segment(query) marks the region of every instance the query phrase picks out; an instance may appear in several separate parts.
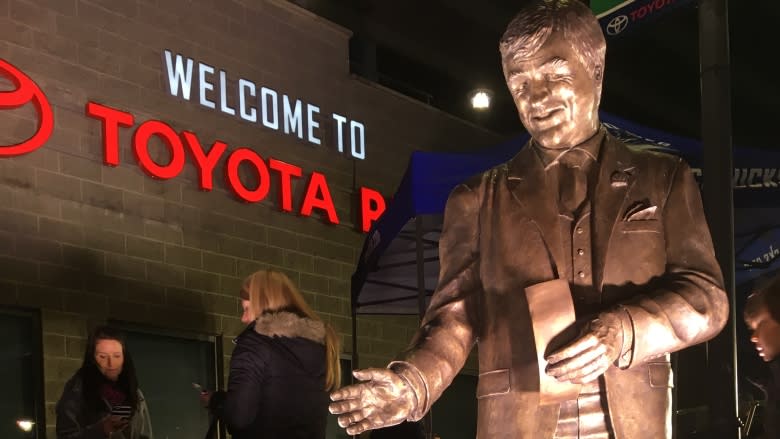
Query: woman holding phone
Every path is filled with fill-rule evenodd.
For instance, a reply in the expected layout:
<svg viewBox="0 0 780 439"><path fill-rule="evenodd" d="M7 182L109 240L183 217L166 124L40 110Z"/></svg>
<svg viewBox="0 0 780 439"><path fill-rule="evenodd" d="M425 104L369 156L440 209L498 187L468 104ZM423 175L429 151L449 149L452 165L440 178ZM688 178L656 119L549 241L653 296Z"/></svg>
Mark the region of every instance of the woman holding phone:
<svg viewBox="0 0 780 439"><path fill-rule="evenodd" d="M125 347L124 338L120 332L108 327L98 327L89 336L82 366L66 384L62 395L56 406L56 439L153 439L148 409L138 385L134 366L130 354Z"/></svg>
<svg viewBox="0 0 780 439"><path fill-rule="evenodd" d="M243 311L241 321L249 326L235 340L236 345L231 358L228 391L213 393L203 392L201 397L216 416L224 422L234 439L324 439L328 413L329 391L338 388L340 379L339 356L339 345L336 333L318 317L305 301L302 295L286 275L277 271L261 270L245 278L240 294Z"/></svg>

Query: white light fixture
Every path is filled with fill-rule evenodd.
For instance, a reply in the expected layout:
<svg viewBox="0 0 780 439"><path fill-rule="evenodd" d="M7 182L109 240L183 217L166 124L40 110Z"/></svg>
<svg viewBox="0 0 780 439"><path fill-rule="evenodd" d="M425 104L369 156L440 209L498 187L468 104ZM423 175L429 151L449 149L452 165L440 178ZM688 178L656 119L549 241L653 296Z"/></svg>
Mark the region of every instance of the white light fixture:
<svg viewBox="0 0 780 439"><path fill-rule="evenodd" d="M489 91L485 90L476 90L472 95L471 100L471 104L473 109L481 110L488 109L490 105L490 99L491 99Z"/></svg>
<svg viewBox="0 0 780 439"><path fill-rule="evenodd" d="M20 419L16 421L16 423L20 430L24 432L31 432L35 424L35 422L29 419Z"/></svg>

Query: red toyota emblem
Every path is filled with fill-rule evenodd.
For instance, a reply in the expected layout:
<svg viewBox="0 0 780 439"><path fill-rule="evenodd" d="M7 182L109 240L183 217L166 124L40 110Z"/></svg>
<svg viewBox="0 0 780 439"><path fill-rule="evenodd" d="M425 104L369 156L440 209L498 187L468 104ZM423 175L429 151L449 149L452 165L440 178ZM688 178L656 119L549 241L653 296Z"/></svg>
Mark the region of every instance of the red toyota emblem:
<svg viewBox="0 0 780 439"><path fill-rule="evenodd" d="M42 146L49 138L53 130L53 114L50 104L40 88L33 80L5 60L0 59L0 76L8 77L17 89L9 91L0 91L0 109L11 109L18 108L30 102L35 105L39 118L38 129L32 137L17 144L5 146L0 145L0 157L16 156L28 153Z"/></svg>

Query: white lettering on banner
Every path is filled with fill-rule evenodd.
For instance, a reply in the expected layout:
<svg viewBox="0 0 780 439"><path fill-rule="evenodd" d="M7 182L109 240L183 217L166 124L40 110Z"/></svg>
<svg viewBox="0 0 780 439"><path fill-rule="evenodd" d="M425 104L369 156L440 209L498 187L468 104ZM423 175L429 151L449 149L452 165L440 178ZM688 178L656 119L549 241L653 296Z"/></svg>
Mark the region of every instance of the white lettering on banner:
<svg viewBox="0 0 780 439"><path fill-rule="evenodd" d="M193 79L198 83L198 103L204 107L253 123L261 123L266 128L274 130L283 130L284 134L293 135L314 145L323 145L319 132L322 119L319 106L287 95L282 92L280 104L280 93L268 87L258 85L250 80L241 78L235 83L230 83L228 72L183 56L165 49L163 59L167 72L168 88L170 95L190 101ZM366 156L366 130L364 124L336 113L332 113L335 136L335 147L341 154L347 151L351 157L363 160ZM193 78L193 68L197 64L197 79ZM211 77L218 74L218 80ZM349 128L349 136L344 132ZM351 144L346 148L347 140ZM229 99L230 94L236 99Z"/></svg>
<svg viewBox="0 0 780 439"><path fill-rule="evenodd" d="M296 99L294 110L290 107L289 99L287 95L283 95L284 119L284 132L287 134L296 133L300 139L303 139L303 135L301 111L301 101ZM293 127L291 132L291 126Z"/></svg>
<svg viewBox="0 0 780 439"><path fill-rule="evenodd" d="M755 188L755 189L764 188L776 188L780 187L780 169L776 168L734 168L733 179L733 184L735 189ZM702 175L702 168L692 168L692 172L697 179L701 179Z"/></svg>
<svg viewBox="0 0 780 439"><path fill-rule="evenodd" d="M768 263L780 256L780 249L774 248L772 244L769 245L769 251L761 256L752 259L752 262L757 263Z"/></svg>
<svg viewBox="0 0 780 439"><path fill-rule="evenodd" d="M190 100L191 84L192 77L193 59L186 59L186 72L184 66L182 55L176 55L175 68L171 58L172 54L169 50L165 50L164 54L167 71L170 94L179 97L179 89L181 88L182 97L186 100Z"/></svg>
<svg viewBox="0 0 780 439"><path fill-rule="evenodd" d="M245 120L251 122L257 122L257 110L253 107L249 107L249 111L247 111L246 95L248 90L249 96L254 97L256 96L256 89L254 83L239 78L239 105L240 117Z"/></svg>
<svg viewBox="0 0 780 439"><path fill-rule="evenodd" d="M214 102L209 100L206 96L206 90L213 90L213 84L206 80L206 74L212 75L214 72L214 68L208 65L201 63L198 64L199 88L199 92L200 104L204 106L212 109L216 108Z"/></svg>
<svg viewBox="0 0 780 439"><path fill-rule="evenodd" d="M228 106L227 99L226 84L227 80L225 72L220 70L220 110L223 112L231 115L235 115L235 109Z"/></svg>
<svg viewBox="0 0 780 439"><path fill-rule="evenodd" d="M278 115L278 96L275 91L266 87L262 87L261 92L261 102L263 125L274 130L279 130ZM273 109L269 113L268 106L268 100L270 98ZM269 121L269 115L273 116L273 121Z"/></svg>
<svg viewBox="0 0 780 439"><path fill-rule="evenodd" d="M308 128L308 141L315 144L320 145L321 143L320 139L314 135L314 129L318 128L319 124L314 117L314 113L319 114L320 110L317 106L311 104L307 104L307 120L309 121Z"/></svg>
<svg viewBox="0 0 780 439"><path fill-rule="evenodd" d="M331 116L337 123L337 129L335 130L337 138L337 147L339 152L343 152L344 149L343 140L344 139L343 132L344 125L347 119L344 117L335 113Z"/></svg>
<svg viewBox="0 0 780 439"><path fill-rule="evenodd" d="M352 148L351 152L353 157L361 159L365 159L365 143L364 126L356 121L350 121L350 136ZM360 145L360 149L359 152L355 145ZM356 136L356 132L360 134ZM358 141L356 143L356 138L357 137Z"/></svg>

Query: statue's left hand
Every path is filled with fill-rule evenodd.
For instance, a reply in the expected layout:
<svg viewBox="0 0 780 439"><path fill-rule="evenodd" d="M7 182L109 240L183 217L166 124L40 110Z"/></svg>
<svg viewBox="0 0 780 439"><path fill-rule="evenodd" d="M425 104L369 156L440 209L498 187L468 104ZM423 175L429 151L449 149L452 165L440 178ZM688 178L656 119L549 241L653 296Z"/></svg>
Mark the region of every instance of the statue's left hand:
<svg viewBox="0 0 780 439"><path fill-rule="evenodd" d="M623 332L620 319L612 314L603 312L599 317L589 322L585 327L579 338L546 357L548 364L545 372L560 381L568 381L579 384L593 381L605 372L618 358L621 352L623 341Z"/></svg>

